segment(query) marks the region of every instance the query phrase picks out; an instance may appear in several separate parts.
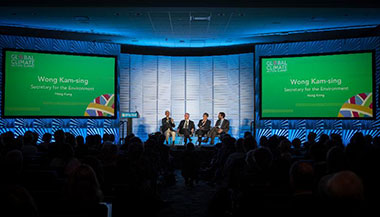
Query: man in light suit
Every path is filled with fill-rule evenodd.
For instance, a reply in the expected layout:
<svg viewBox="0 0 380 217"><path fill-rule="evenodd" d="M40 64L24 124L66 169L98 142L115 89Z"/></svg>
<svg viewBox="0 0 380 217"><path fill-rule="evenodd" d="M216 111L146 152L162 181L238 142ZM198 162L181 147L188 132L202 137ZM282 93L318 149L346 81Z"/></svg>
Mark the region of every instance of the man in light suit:
<svg viewBox="0 0 380 217"><path fill-rule="evenodd" d="M167 145L168 143L169 145L169 138L171 135L172 139L172 146L174 146L174 145L176 134L175 130L173 129L175 126L174 120L170 117L170 113L169 111L165 111L165 116L162 120L161 132L165 135Z"/></svg>
<svg viewBox="0 0 380 217"><path fill-rule="evenodd" d="M206 143L208 140L208 138L211 138L210 145L213 145L215 137L223 133L227 134L229 130L229 122L226 118L225 120L225 114L224 112L220 112L218 115L218 119L215 125L209 132L208 137L205 141Z"/></svg>
<svg viewBox="0 0 380 217"><path fill-rule="evenodd" d="M189 113L185 113L184 117L185 119L181 121L177 130L178 132L179 133L184 135L184 141L186 146L188 140L190 140L191 143L192 141L190 137L194 132L195 128L194 122L189 119L190 116Z"/></svg>

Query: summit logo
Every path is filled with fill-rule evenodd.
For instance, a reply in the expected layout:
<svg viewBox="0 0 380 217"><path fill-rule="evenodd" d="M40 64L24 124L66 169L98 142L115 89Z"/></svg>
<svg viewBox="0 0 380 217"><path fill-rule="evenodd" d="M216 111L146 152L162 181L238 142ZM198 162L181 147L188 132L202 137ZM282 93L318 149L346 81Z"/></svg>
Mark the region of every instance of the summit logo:
<svg viewBox="0 0 380 217"><path fill-rule="evenodd" d="M285 60L269 60L271 61L266 61L266 68L267 72L286 72L287 70L287 61Z"/></svg>
<svg viewBox="0 0 380 217"><path fill-rule="evenodd" d="M11 57L11 67L17 67L30 68L34 68L34 66L35 60L33 55L16 54L12 54Z"/></svg>

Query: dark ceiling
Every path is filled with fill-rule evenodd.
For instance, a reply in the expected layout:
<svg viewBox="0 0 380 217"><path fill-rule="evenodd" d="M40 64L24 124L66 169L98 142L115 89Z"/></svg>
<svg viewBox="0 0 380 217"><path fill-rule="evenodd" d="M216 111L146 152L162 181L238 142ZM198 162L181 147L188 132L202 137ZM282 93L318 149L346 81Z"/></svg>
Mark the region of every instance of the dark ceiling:
<svg viewBox="0 0 380 217"><path fill-rule="evenodd" d="M308 40L379 35L380 13L379 1L365 0L358 1L336 0L304 1L300 2L288 0L252 1L216 1L212 0L198 1L149 1L145 0L135 1L101 1L97 0L77 1L68 0L54 1L29 1L0 1L0 34L24 35L115 43L131 46L184 47L188 48L199 47L214 47L285 41Z"/></svg>
<svg viewBox="0 0 380 217"><path fill-rule="evenodd" d="M101 7L110 7L114 6L123 7L347 7L355 8L362 7L371 8L380 6L379 1L375 0L302 0L304 1L296 0L62 0L58 1L52 0L0 0L0 6L12 6L18 7L22 6L41 7L51 6L66 7L94 7L92 6Z"/></svg>

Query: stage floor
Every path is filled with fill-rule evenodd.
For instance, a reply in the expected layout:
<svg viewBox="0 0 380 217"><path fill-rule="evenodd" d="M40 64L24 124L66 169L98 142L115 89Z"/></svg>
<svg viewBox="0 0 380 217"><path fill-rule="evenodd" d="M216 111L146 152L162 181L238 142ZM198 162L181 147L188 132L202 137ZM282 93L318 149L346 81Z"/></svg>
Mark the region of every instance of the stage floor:
<svg viewBox="0 0 380 217"><path fill-rule="evenodd" d="M219 137L216 137L212 146L210 143L210 138L208 142L203 142L201 143L201 147L207 147L207 148L211 147L215 147L215 143L216 144L220 142ZM175 139L175 143L174 146L177 147L184 146L184 138L179 136L178 135ZM198 137L191 137L193 143L195 147L198 147ZM164 145L171 146L171 138L169 138L169 144L166 144L166 140Z"/></svg>
<svg viewBox="0 0 380 217"><path fill-rule="evenodd" d="M201 146L195 145L195 149L214 149L216 148L215 145L203 144ZM175 144L174 147L171 145L164 144L169 147L170 147L170 148L175 150L176 149L185 149L185 144Z"/></svg>

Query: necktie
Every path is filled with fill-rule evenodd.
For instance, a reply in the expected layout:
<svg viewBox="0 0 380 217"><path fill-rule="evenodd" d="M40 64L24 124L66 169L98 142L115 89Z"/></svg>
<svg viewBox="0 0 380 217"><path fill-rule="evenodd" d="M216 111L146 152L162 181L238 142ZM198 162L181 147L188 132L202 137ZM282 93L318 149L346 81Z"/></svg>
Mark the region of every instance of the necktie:
<svg viewBox="0 0 380 217"><path fill-rule="evenodd" d="M187 129L188 127L188 121L186 119L185 123L185 127L183 128Z"/></svg>

